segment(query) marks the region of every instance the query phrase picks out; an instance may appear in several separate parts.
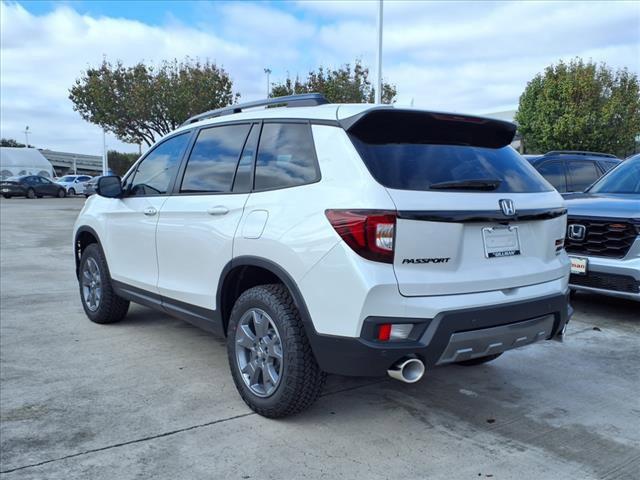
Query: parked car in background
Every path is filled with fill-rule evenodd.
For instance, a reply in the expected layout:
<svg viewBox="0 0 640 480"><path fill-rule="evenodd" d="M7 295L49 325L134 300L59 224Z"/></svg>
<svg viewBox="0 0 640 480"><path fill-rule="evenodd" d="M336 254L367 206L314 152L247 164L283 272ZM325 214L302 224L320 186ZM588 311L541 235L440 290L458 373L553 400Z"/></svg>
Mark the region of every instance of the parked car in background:
<svg viewBox="0 0 640 480"><path fill-rule="evenodd" d="M85 197L87 198L96 193L96 192L95 188L98 181L101 176L99 175L100 176L95 176L91 178L91 179L84 183L84 188L83 192Z"/></svg>
<svg viewBox="0 0 640 480"><path fill-rule="evenodd" d="M602 178L583 194L574 195L566 201L569 213L565 247L571 258L571 268L570 287L574 290L591 291L640 301L640 154L626 160Z"/></svg>
<svg viewBox="0 0 640 480"><path fill-rule="evenodd" d="M66 196L66 192L65 188L45 177L34 175L18 176L10 177L0 182L0 192L4 198L10 198L16 196L23 196L31 199L36 198L40 198L44 196L50 196L62 198Z"/></svg>
<svg viewBox="0 0 640 480"><path fill-rule="evenodd" d="M66 175L57 181L57 183L65 188L68 195L84 194L84 186L85 182L90 181L92 177L88 175Z"/></svg>
<svg viewBox="0 0 640 480"><path fill-rule="evenodd" d="M622 161L613 155L601 153L578 151L553 151L542 155L525 155L526 159L558 190L562 194L577 192L582 192L608 171L618 165Z"/></svg>

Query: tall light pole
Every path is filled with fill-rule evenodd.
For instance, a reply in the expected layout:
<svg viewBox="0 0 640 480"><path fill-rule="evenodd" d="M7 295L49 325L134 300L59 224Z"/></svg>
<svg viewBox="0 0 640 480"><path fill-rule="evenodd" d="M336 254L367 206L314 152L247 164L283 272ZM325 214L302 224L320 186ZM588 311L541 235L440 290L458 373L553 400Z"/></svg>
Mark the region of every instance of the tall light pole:
<svg viewBox="0 0 640 480"><path fill-rule="evenodd" d="M108 173L108 161L106 143L106 133L104 129L102 130L103 136L103 158L102 171L102 175L107 175Z"/></svg>
<svg viewBox="0 0 640 480"><path fill-rule="evenodd" d="M382 103L382 46L383 24L383 0L378 0L378 37L377 60L377 83L375 91L375 103L378 104Z"/></svg>
<svg viewBox="0 0 640 480"><path fill-rule="evenodd" d="M267 82L267 91L266 89L267 94L267 98L269 98L270 94L270 75L272 72L270 68L264 68L264 73L266 74Z"/></svg>
<svg viewBox="0 0 640 480"><path fill-rule="evenodd" d="M26 148L29 148L29 136L30 132L29 130L29 126L26 126L24 131L26 143Z"/></svg>

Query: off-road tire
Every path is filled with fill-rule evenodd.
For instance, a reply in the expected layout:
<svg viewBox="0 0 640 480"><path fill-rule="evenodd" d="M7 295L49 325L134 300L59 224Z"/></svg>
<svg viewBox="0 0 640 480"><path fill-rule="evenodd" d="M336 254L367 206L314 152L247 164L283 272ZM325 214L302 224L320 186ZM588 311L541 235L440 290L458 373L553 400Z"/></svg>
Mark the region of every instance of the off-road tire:
<svg viewBox="0 0 640 480"><path fill-rule="evenodd" d="M310 407L320 395L327 375L322 372L313 354L298 310L286 287L281 284L270 284L254 287L242 293L236 302L231 313L227 333L227 346L229 363L234 382L244 402L256 413L269 418L277 418L296 414ZM236 331L243 314L254 307L267 313L276 325L281 338L283 362L280 381L275 391L269 397L261 397L253 393L245 383L236 358Z"/></svg>
<svg viewBox="0 0 640 480"><path fill-rule="evenodd" d="M129 302L115 294L112 284L107 264L102 250L98 244L92 243L85 248L82 254L79 267L79 286L81 302L87 316L92 322L100 324L108 324L117 322L121 320L126 316L129 306ZM102 290L101 297L97 310L93 311L87 305L84 298L82 284L82 274L85 264L89 258L93 258L98 265L99 269Z"/></svg>
<svg viewBox="0 0 640 480"><path fill-rule="evenodd" d="M484 364L492 361L496 359L502 355L502 352L495 354L486 356L458 362L455 362L459 365L464 366L474 366Z"/></svg>

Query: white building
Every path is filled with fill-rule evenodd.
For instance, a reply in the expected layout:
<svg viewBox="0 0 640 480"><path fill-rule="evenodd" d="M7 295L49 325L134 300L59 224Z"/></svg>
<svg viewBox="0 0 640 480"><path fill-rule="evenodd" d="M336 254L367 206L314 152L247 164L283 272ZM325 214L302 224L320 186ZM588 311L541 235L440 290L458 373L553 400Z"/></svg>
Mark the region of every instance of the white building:
<svg viewBox="0 0 640 480"><path fill-rule="evenodd" d="M36 148L26 148L0 147L0 178L4 179L11 176L26 175L38 175L53 179L54 175L54 170L52 165Z"/></svg>

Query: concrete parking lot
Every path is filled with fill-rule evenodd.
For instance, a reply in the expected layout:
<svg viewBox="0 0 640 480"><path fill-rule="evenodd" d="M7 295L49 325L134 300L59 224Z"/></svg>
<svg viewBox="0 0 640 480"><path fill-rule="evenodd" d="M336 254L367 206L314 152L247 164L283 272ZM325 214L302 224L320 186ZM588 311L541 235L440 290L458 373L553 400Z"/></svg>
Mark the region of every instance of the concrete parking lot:
<svg viewBox="0 0 640 480"><path fill-rule="evenodd" d="M203 479L329 478L408 479L636 479L640 477L640 304L582 294L575 299L576 312L564 343L548 342L509 352L491 364L470 368L452 366L436 369L414 386L388 379L358 379L330 376L324 395L309 412L277 422L254 415L242 402L229 376L224 341L187 324L136 305L122 323L104 327L87 321L78 298L71 245L71 226L85 199L32 199L0 200L0 317L0 400L1 474L2 479L134 478Z"/></svg>

